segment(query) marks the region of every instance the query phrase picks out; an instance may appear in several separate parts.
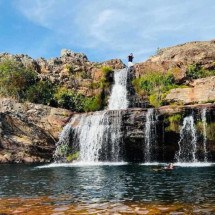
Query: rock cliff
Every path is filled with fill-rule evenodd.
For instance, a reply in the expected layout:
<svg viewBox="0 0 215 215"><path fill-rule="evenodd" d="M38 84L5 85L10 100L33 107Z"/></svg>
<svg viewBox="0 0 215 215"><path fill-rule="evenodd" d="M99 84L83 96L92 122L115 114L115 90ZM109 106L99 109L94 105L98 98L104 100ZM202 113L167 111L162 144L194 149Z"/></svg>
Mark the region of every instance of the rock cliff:
<svg viewBox="0 0 215 215"><path fill-rule="evenodd" d="M50 162L52 159L52 155L55 148L55 142L57 141L59 133L60 133L63 127L68 121L72 115L72 112L68 110L57 108L52 108L48 106L32 104L33 103L18 103L17 101L10 99L4 98L0 100L0 163L25 162L29 163L36 162Z"/></svg>

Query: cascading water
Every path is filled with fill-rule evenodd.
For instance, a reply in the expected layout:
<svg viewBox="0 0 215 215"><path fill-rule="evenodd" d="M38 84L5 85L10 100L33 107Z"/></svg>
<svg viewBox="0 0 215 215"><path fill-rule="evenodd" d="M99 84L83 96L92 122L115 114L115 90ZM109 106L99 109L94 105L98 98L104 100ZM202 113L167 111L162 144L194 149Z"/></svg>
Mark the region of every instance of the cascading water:
<svg viewBox="0 0 215 215"><path fill-rule="evenodd" d="M149 108L151 109L148 109L146 115L145 132L145 142L144 146L145 162L147 163L151 162L153 158L153 154L156 155L153 152L156 147L156 119L155 110L153 108Z"/></svg>
<svg viewBox="0 0 215 215"><path fill-rule="evenodd" d="M54 159L59 161L64 160L67 154L70 141L71 134L73 130L73 126L72 126L76 121L78 116L76 114L69 122L63 129L59 136L59 140L56 145L56 149L54 155L53 154Z"/></svg>
<svg viewBox="0 0 215 215"><path fill-rule="evenodd" d="M73 130L74 131L73 138L73 142L75 142L78 147L76 146L79 150L79 156L78 160L82 162L97 162L101 160L112 161L121 161L122 157L122 142L121 121L122 117L120 109L127 109L128 105L127 94L127 75L128 71L127 68L117 71L114 76L115 82L113 87L109 102L108 110L104 111L96 112L90 115L84 113L80 118L78 123L73 123L77 125L72 127L71 123L66 125L61 133L59 142L57 144L57 148L55 153L55 157L59 157L62 155L61 151L66 151L66 149L70 143L70 131ZM65 157L66 152L62 153ZM76 119L72 120L76 122Z"/></svg>
<svg viewBox="0 0 215 215"><path fill-rule="evenodd" d="M127 83L128 69L126 68L124 69L122 69L116 72L115 71L114 77L115 83L112 89L112 92L109 100L109 104L108 109L111 110L116 110L127 109L129 103L127 99L127 87L126 89Z"/></svg>
<svg viewBox="0 0 215 215"><path fill-rule="evenodd" d="M121 130L121 115L119 111L114 111L113 113L106 111L101 112L96 112L91 115L82 115L80 120L76 128L74 129L75 137L74 141L79 144L80 153L79 157L79 161L84 162L98 162L99 160L114 161L120 161L120 154L121 146L120 148Z"/></svg>
<svg viewBox="0 0 215 215"><path fill-rule="evenodd" d="M196 157L197 147L197 138L195 126L194 121L194 119L192 115L185 117L183 121L183 126L181 127L180 134L180 139L178 143L179 147L179 150L176 155L177 162L196 162L198 161Z"/></svg>
<svg viewBox="0 0 215 215"><path fill-rule="evenodd" d="M84 162L95 162L99 160L99 153L102 147L103 142L107 131L107 117L104 112L101 113L97 112L92 115L85 117L87 116L82 116L78 126L75 130L76 135L77 137L76 142L79 142L80 150L80 154L79 159Z"/></svg>
<svg viewBox="0 0 215 215"><path fill-rule="evenodd" d="M206 162L208 161L207 154L207 129L206 131L207 127L207 120L206 116L207 108L203 108L201 112L201 118L203 126L203 143L204 157L204 161Z"/></svg>

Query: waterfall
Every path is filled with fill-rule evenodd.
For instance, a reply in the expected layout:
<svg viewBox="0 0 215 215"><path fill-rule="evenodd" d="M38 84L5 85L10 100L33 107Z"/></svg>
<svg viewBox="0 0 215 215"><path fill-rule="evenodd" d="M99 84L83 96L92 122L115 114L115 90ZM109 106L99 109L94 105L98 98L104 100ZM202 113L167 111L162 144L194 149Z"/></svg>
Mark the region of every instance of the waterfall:
<svg viewBox="0 0 215 215"><path fill-rule="evenodd" d="M109 130L110 138L111 152L110 157L111 161L121 161L122 157L122 145L120 145L122 141L122 133L121 129L122 119L122 115L121 111L113 111L111 116L112 116L111 122L112 121L109 125Z"/></svg>
<svg viewBox="0 0 215 215"><path fill-rule="evenodd" d="M78 117L76 114L74 117L72 117L68 124L65 125L63 129L59 136L59 140L56 144L56 149L53 156L56 161L60 161L65 160L66 155L67 155L70 142L70 140L71 134L73 130L73 126L72 126L76 121Z"/></svg>
<svg viewBox="0 0 215 215"><path fill-rule="evenodd" d="M196 162L198 161L196 157L197 145L197 138L195 126L194 121L194 119L192 115L184 118L183 123L183 125L180 130L180 139L178 143L179 147L179 150L176 155L176 158L178 162Z"/></svg>
<svg viewBox="0 0 215 215"><path fill-rule="evenodd" d="M121 161L122 157L123 149L123 145L121 128L122 118L121 109L127 109L128 105L127 94L127 75L128 71L127 68L115 72L114 77L115 82L112 90L109 102L108 110L96 112L91 114L82 114L79 118L77 123L77 117L78 115L74 117L70 123L65 126L60 136L55 153L54 158L63 156L65 158L68 153L70 145L70 141L71 131L73 131L73 147L78 148L80 152L78 160L81 162L97 162L102 160L109 161Z"/></svg>
<svg viewBox="0 0 215 215"><path fill-rule="evenodd" d="M79 157L80 161L87 162L95 162L99 160L99 153L102 147L102 144L104 140L107 129L107 120L108 120L106 115L105 112L97 112L92 115L88 116L87 117L83 115L80 120L79 124L75 130L76 135L77 139L74 141L79 142L80 150L80 155Z"/></svg>
<svg viewBox="0 0 215 215"><path fill-rule="evenodd" d="M96 112L92 114L83 114L78 118L77 114L70 123L66 125L61 133L58 144L58 146L55 152L55 158L62 157L66 158L67 151L70 143L70 139L71 131L73 131L73 141L76 145L72 144L74 149L77 144L80 151L78 160L81 162L97 162L101 160L110 161L120 161L122 152L121 139L122 136L121 131L121 111L103 111L101 112Z"/></svg>
<svg viewBox="0 0 215 215"><path fill-rule="evenodd" d="M109 101L109 104L108 109L111 110L116 110L127 109L129 103L127 99L127 83L128 69L126 68L115 72L114 75L114 81L115 81Z"/></svg>
<svg viewBox="0 0 215 215"><path fill-rule="evenodd" d="M156 120L155 110L153 108L149 108L151 109L148 109L146 115L145 132L145 145L144 150L145 158L145 162L151 162L153 158L153 155L157 155L156 154L152 152L156 149L156 124L157 118Z"/></svg>
<svg viewBox="0 0 215 215"><path fill-rule="evenodd" d="M203 126L203 143L204 157L204 161L206 162L208 161L207 154L207 129L206 131L207 125L207 121L206 116L207 108L203 108L201 112L201 118Z"/></svg>

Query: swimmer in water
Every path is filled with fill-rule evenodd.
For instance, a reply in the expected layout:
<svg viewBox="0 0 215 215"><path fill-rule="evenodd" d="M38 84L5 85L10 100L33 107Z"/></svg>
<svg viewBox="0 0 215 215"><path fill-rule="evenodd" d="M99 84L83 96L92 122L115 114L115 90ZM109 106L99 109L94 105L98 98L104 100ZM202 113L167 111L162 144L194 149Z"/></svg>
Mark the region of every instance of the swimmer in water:
<svg viewBox="0 0 215 215"><path fill-rule="evenodd" d="M163 168L165 170L173 170L174 168L173 163L169 163L171 164L167 164L169 165Z"/></svg>

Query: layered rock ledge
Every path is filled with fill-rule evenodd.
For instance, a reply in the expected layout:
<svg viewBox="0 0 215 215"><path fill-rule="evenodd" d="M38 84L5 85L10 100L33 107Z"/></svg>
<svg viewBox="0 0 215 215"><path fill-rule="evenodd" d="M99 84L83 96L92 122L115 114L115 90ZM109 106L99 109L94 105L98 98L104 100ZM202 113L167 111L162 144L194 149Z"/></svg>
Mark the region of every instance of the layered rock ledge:
<svg viewBox="0 0 215 215"><path fill-rule="evenodd" d="M0 103L0 163L11 163L15 162L17 163L24 162L28 163L45 162L50 162L52 159L52 155L55 148L55 144L58 139L59 134L64 126L68 121L72 115L72 112L68 110L57 108L53 108L48 106L36 104L28 103L19 103L15 100L6 98L1 98Z"/></svg>

